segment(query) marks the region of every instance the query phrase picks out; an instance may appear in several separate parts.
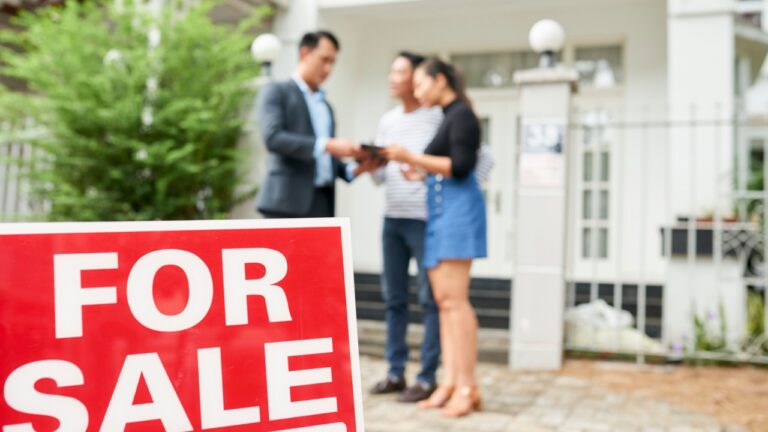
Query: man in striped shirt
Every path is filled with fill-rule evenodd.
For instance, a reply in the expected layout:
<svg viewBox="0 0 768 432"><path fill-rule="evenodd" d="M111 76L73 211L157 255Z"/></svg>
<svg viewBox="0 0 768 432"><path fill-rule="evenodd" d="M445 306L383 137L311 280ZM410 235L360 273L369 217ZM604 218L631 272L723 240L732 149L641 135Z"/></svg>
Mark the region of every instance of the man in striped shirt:
<svg viewBox="0 0 768 432"><path fill-rule="evenodd" d="M401 172L402 164L391 162L371 175L376 183L385 185L386 207L382 237L383 243L383 264L382 285L386 308L387 337L385 354L390 366L387 377L375 385L370 391L375 394L399 392L398 400L404 402L415 402L429 397L436 387L436 373L440 352L438 311L430 288L426 272L421 265L427 214L426 205L426 187L424 182L408 181ZM379 146L397 143L415 153L422 153L434 136L443 116L441 108L422 108L413 95L412 76L414 70L425 57L402 51L391 65L388 81L391 95L400 99L403 104L386 113L380 120L376 141ZM414 385L407 387L404 375L408 354L406 331L409 320L408 311L408 269L411 258L416 260L418 268L418 299L423 313L424 337L421 347L421 370Z"/></svg>

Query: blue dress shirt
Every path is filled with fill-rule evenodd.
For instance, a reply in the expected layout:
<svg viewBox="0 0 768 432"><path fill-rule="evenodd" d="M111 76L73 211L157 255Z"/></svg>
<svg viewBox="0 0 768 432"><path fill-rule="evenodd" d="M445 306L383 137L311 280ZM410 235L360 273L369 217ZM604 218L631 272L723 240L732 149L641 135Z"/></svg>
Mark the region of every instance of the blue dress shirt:
<svg viewBox="0 0 768 432"><path fill-rule="evenodd" d="M293 76L294 80L302 92L309 111L311 121L316 138L314 150L314 154L316 167L314 183L316 187L330 186L334 180L331 155L326 152L326 145L331 135L333 124L330 110L325 100L325 92L320 89L314 92L310 88L299 76Z"/></svg>
<svg viewBox="0 0 768 432"><path fill-rule="evenodd" d="M313 154L315 158L316 167L314 183L316 187L323 187L332 185L335 178L333 171L332 156L326 152L326 146L332 133L333 123L330 109L325 99L325 92L321 89L313 92L305 81L298 76L294 76L293 79L301 90L307 105L316 139ZM355 162L346 165L346 179L350 181L354 178L354 171L357 166Z"/></svg>

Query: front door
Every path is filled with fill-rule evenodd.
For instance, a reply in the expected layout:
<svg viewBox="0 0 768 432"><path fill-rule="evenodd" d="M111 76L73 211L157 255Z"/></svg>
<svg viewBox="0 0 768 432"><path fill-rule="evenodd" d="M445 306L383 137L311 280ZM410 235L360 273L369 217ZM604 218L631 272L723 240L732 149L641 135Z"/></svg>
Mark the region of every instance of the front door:
<svg viewBox="0 0 768 432"><path fill-rule="evenodd" d="M488 258L475 261L472 271L473 277L505 279L511 279L513 271L513 241L514 187L516 176L516 142L517 118L516 99L513 95L483 94L479 92L470 95L474 105L474 110L480 121L482 134L482 145L487 146L494 159L495 165L488 180L480 184L485 198L487 220Z"/></svg>

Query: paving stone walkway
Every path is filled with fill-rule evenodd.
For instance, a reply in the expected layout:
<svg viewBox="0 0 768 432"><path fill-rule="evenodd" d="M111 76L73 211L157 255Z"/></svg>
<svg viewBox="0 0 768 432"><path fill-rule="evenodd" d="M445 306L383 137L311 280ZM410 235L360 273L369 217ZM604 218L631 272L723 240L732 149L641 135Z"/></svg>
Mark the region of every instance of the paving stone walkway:
<svg viewBox="0 0 768 432"><path fill-rule="evenodd" d="M625 392L607 389L587 379L561 375L554 373L514 373L501 365L481 364L478 369L479 385L484 398L485 410L460 419L444 419L437 410L423 410L412 404L396 403L394 395L373 396L366 393L375 381L385 376L387 367L385 361L377 357L363 356L361 362L366 432L444 431L457 432L535 432L549 431L564 432L620 431L625 432L676 432L699 431L746 432L744 428L720 424L716 419L638 392ZM412 378L417 372L417 364L408 364L407 376Z"/></svg>

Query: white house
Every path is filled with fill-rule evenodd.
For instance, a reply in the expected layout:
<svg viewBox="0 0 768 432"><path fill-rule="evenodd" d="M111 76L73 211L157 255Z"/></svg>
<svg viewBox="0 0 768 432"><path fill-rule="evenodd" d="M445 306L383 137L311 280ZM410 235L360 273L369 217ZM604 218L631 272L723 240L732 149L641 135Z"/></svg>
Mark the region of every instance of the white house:
<svg viewBox="0 0 768 432"><path fill-rule="evenodd" d="M536 67L539 58L528 46L528 29L542 17L557 20L566 30L566 45L558 61L577 70L580 76L566 145L572 145L569 184L566 269L570 303L601 297L638 315L640 328L671 343L683 336L685 324L690 322L691 298L710 309L723 300L728 320L738 324L728 331L733 338L743 336L744 294L727 301L734 286L744 293L743 264L709 244L709 252L686 253L704 247L706 233L693 218L686 224L677 218L714 216L714 243L737 232L720 222L738 207L737 193L745 187L746 177L736 172L768 138L768 128L739 128L750 119L768 117L768 68L762 68L768 47L768 0L279 0L273 30L287 46L275 64L275 78L289 77L296 61L296 44L305 30L330 29L340 38L342 48L336 69L326 88L336 110L340 135L367 141L374 136L379 117L396 102L387 96L386 79L389 64L400 49L441 56L463 66L477 113L484 126L484 142L491 147L497 165L486 187L490 256L473 266L474 277L514 281L514 232L519 92L512 79L515 71ZM352 217L355 272L376 274L381 270L380 237L384 194L366 177L349 186L341 186L337 214ZM694 290L710 284L709 293ZM664 242L676 231L677 241Z"/></svg>

